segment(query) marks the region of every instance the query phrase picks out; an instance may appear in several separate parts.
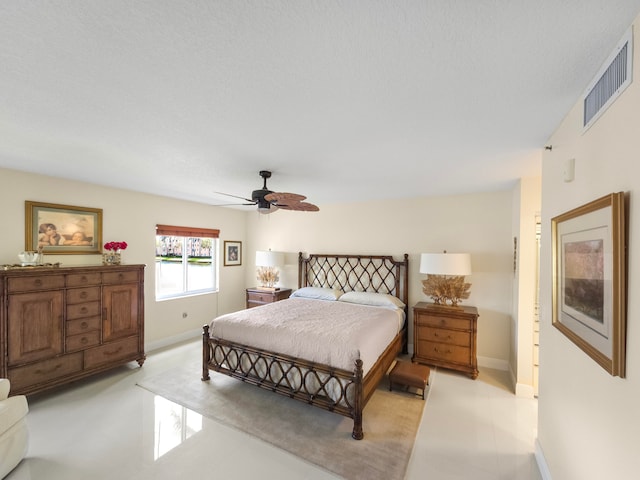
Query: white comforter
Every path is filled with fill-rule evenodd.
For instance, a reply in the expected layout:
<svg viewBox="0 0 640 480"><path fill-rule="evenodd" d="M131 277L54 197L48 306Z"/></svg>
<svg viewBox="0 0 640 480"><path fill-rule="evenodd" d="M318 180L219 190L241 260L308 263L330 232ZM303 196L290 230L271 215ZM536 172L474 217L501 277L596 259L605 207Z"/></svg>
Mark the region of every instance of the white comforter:
<svg viewBox="0 0 640 480"><path fill-rule="evenodd" d="M353 304L337 301L329 301L300 298L291 298L282 301L224 315L213 320L210 325L210 336L262 349L289 355L347 370L353 371L356 359L360 358L363 362L363 371L365 375L401 329L404 322L404 310Z"/></svg>

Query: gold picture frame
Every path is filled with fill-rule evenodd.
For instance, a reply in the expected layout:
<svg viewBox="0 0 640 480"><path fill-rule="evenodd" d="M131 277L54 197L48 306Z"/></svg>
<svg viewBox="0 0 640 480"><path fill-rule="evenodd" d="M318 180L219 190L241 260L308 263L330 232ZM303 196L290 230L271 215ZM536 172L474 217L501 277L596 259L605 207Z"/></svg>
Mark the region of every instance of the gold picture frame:
<svg viewBox="0 0 640 480"><path fill-rule="evenodd" d="M242 241L224 241L224 266L238 266L242 265Z"/></svg>
<svg viewBox="0 0 640 480"><path fill-rule="evenodd" d="M29 201L25 201L25 251L36 251L41 247L44 254L101 254L102 244L102 209Z"/></svg>
<svg viewBox="0 0 640 480"><path fill-rule="evenodd" d="M552 324L610 374L614 376L625 377L626 335L626 225L624 192L610 194L553 218L551 227L552 239L553 284L552 293Z"/></svg>

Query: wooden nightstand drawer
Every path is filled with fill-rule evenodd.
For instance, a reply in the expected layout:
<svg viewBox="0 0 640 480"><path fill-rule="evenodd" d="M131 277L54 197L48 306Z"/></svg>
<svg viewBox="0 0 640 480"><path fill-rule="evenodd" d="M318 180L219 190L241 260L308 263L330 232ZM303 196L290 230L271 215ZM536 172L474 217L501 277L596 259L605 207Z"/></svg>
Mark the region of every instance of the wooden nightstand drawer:
<svg viewBox="0 0 640 480"><path fill-rule="evenodd" d="M419 328L417 333L419 341L423 340L428 341L461 346L470 347L470 337L468 332L444 329L431 329Z"/></svg>
<svg viewBox="0 0 640 480"><path fill-rule="evenodd" d="M432 327L464 330L468 331L471 330L471 320L468 318L447 317L430 315L418 314L416 320L419 325L424 325Z"/></svg>
<svg viewBox="0 0 640 480"><path fill-rule="evenodd" d="M419 340L419 349L425 359L429 359L437 361L442 361L456 363L462 365L468 365L471 358L470 348L455 345L425 341Z"/></svg>
<svg viewBox="0 0 640 480"><path fill-rule="evenodd" d="M248 302L260 303L272 303L274 300L274 295L270 292L248 292L247 297Z"/></svg>
<svg viewBox="0 0 640 480"><path fill-rule="evenodd" d="M291 289L283 289L271 291L270 290L252 289L246 289L246 308L250 308L266 304L272 303L289 298L292 291Z"/></svg>

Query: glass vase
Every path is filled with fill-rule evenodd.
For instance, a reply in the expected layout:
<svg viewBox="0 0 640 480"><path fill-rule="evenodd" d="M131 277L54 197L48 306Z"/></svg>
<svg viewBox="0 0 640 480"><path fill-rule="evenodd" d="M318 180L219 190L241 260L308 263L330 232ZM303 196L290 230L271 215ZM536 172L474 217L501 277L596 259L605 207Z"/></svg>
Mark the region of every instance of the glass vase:
<svg viewBox="0 0 640 480"><path fill-rule="evenodd" d="M102 254L102 261L103 265L120 265L121 263L121 253L118 249L118 251L109 251L105 253Z"/></svg>

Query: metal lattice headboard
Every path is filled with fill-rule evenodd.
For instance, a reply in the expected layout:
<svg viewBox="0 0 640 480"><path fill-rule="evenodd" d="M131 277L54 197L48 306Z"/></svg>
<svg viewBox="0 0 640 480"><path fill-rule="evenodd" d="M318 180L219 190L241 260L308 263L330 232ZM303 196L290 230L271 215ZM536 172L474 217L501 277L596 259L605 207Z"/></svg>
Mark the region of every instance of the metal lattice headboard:
<svg viewBox="0 0 640 480"><path fill-rule="evenodd" d="M408 305L408 254L404 255L404 261L395 261L392 256L374 255L341 255L311 254L305 259L303 253L299 253L299 287L309 286L340 289L345 292L352 291L361 291L383 293L394 295Z"/></svg>

